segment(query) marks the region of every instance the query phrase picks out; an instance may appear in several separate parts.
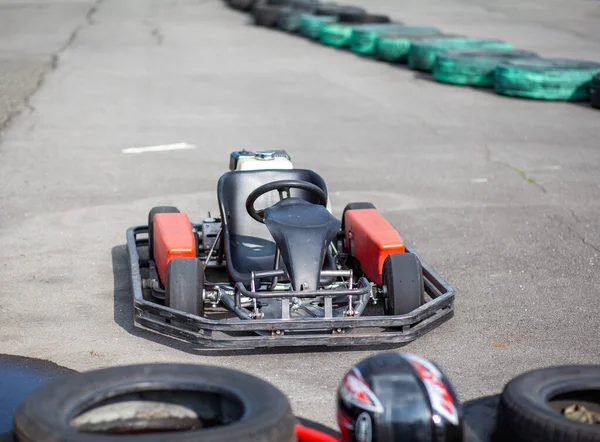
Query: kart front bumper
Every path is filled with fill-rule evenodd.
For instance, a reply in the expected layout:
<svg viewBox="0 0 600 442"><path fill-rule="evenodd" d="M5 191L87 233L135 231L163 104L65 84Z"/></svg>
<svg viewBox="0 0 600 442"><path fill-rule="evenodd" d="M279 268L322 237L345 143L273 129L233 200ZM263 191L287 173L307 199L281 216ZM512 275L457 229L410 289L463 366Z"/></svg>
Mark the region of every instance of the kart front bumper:
<svg viewBox="0 0 600 442"><path fill-rule="evenodd" d="M454 316L454 289L420 258L410 246L406 246L407 252L415 254L422 264L426 293L433 299L407 315L391 316L372 316L288 319L263 319L241 320L237 318L231 319L212 319L185 313L145 299L143 295L141 276L137 247L147 243L147 238L137 238L147 233L147 226L138 226L127 229L127 244L134 309L134 322L144 328L207 348L243 348L309 346L346 346L388 344L406 344L418 338Z"/></svg>

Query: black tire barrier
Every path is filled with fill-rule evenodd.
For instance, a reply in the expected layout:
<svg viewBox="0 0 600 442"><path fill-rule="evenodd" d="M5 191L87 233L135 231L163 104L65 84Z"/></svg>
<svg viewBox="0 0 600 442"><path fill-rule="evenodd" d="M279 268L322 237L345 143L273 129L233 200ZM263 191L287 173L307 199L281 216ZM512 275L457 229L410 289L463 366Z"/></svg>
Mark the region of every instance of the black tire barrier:
<svg viewBox="0 0 600 442"><path fill-rule="evenodd" d="M255 25L259 26L270 27L272 28L278 26L279 17L282 9L290 7L279 5L272 5L264 3L260 3L255 5L252 11L252 15L253 19Z"/></svg>
<svg viewBox="0 0 600 442"><path fill-rule="evenodd" d="M243 11L250 11L254 6L257 0L229 0L228 3L232 8Z"/></svg>

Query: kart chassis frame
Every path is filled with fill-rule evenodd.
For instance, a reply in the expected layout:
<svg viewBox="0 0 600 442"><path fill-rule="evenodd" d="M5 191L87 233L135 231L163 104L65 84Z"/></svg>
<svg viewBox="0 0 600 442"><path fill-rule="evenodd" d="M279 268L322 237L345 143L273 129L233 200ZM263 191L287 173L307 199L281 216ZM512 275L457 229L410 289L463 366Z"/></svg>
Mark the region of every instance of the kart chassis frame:
<svg viewBox="0 0 600 442"><path fill-rule="evenodd" d="M408 314L395 316L385 315L361 316L377 288L364 277L359 278L358 287L352 287L351 281L348 289L338 289L302 291L255 291L253 286L249 291L240 281L236 285L235 295L225 294L218 283L205 282L205 287L219 290L218 301L239 318L215 319L193 315L144 299L138 247L147 244L148 226L138 226L127 229L127 245L134 309L134 322L144 328L207 348L245 348L293 346L343 346L389 344L408 344L454 316L454 289L445 281L406 243L406 252L414 254L422 265L425 292L431 299ZM255 301L261 298L281 298L282 318L255 319L241 308L240 295ZM289 317L289 303L291 298L311 298L318 296L324 299L324 317L307 317L299 319ZM347 295L357 300L353 307L351 300L349 306L350 312L332 308L332 298ZM284 270L275 269L271 271L255 272L253 277L280 277ZM324 271L323 276L343 276L352 270ZM202 229L202 224L193 224L194 229Z"/></svg>

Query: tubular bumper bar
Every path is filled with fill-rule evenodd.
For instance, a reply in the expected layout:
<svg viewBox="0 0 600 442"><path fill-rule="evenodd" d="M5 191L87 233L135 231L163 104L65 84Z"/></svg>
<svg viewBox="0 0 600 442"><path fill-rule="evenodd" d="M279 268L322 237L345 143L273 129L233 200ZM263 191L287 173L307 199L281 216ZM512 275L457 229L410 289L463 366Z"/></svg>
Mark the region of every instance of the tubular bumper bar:
<svg viewBox="0 0 600 442"><path fill-rule="evenodd" d="M396 316L358 316L317 318L263 319L241 320L237 318L227 319L211 319L189 314L144 299L137 247L147 243L147 239L137 238L148 232L147 226L138 226L127 229L127 244L134 309L134 322L147 329L208 348L246 348L332 345L337 346L391 344L406 344L418 338L454 316L454 289L446 282L407 245L406 252L415 254L422 264L425 291L433 299L408 314ZM242 284L236 284L243 296L280 298L284 295L308 297L320 296L330 300L335 296L351 294L366 301L371 291L371 285L362 278L357 287L352 289L319 290L312 292L265 292L260 293L247 290Z"/></svg>

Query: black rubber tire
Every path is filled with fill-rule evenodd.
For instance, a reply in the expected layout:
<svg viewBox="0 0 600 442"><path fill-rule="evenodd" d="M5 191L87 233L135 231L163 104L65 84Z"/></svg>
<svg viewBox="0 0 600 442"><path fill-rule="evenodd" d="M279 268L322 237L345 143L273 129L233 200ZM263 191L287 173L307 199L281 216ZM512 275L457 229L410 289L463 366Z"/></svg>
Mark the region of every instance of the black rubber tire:
<svg viewBox="0 0 600 442"><path fill-rule="evenodd" d="M376 209L376 208L372 203L368 202L351 202L353 203L348 203L345 207L342 214L341 225L341 230L344 231L345 227L344 218L345 220L345 215L348 210L367 209Z"/></svg>
<svg viewBox="0 0 600 442"><path fill-rule="evenodd" d="M205 276L202 261L197 258L175 258L170 260L166 270L165 297L165 304L169 307L183 312L200 316L204 315L204 306L203 293Z"/></svg>
<svg viewBox="0 0 600 442"><path fill-rule="evenodd" d="M242 11L250 11L254 6L256 2L256 0L230 0L229 5L233 8Z"/></svg>
<svg viewBox="0 0 600 442"><path fill-rule="evenodd" d="M593 77L590 88L590 99L592 107L600 109L600 74Z"/></svg>
<svg viewBox="0 0 600 442"><path fill-rule="evenodd" d="M367 24L388 23L392 22L391 18L387 15L363 13L360 14L355 11L349 12L345 11L341 11L338 15L340 23Z"/></svg>
<svg viewBox="0 0 600 442"><path fill-rule="evenodd" d="M351 17L356 17L367 14L367 10L361 7L353 6L340 5L335 3L321 3L317 8L316 15L322 15L335 16L339 18L339 14L345 14L346 17L353 16Z"/></svg>
<svg viewBox="0 0 600 442"><path fill-rule="evenodd" d="M422 267L418 258L413 253L398 253L389 255L385 260L383 267L383 281L386 291L384 303L384 307L386 315L401 315L409 313L422 305L424 301L424 285Z"/></svg>
<svg viewBox="0 0 600 442"><path fill-rule="evenodd" d="M153 227L154 215L161 213L181 213L176 207L170 206L158 206L151 209L148 216L148 256L150 260L154 260L153 249Z"/></svg>
<svg viewBox="0 0 600 442"><path fill-rule="evenodd" d="M590 85L593 77L600 74L600 63L591 61L571 59L539 58L507 61L498 65L495 70L495 82L494 87L496 92L502 95L534 99L557 101L590 101Z"/></svg>
<svg viewBox="0 0 600 442"><path fill-rule="evenodd" d="M316 9L314 13L316 15L335 16L337 17L342 6L336 3L332 2L328 2L324 3L318 3ZM360 11L360 7L356 9Z"/></svg>
<svg viewBox="0 0 600 442"><path fill-rule="evenodd" d="M137 442L189 442L193 441L214 442L291 442L296 440L295 431L296 420L286 396L274 386L264 380L240 371L222 367L187 364L144 364L107 368L61 378L49 383L32 393L21 405L14 418L13 430L17 441L30 442L96 442L106 440ZM83 410L111 401L126 400L125 394L143 399L153 395L165 402L170 402L170 394L183 390L196 397L196 404L202 400L203 406L195 405L193 410L206 418L221 414L226 406L235 402L225 400L226 396L238 403L227 414L232 418L232 422L202 430L110 436L100 433L77 432L70 425L70 420ZM241 418L235 419L236 414L241 414ZM160 391L166 392L163 398Z"/></svg>
<svg viewBox="0 0 600 442"><path fill-rule="evenodd" d="M265 4L264 2L255 5L252 11L253 20L255 25L260 26L268 27L272 28L277 27L280 15L282 8L287 8L287 6Z"/></svg>
<svg viewBox="0 0 600 442"><path fill-rule="evenodd" d="M454 49L443 51L437 54L433 69L433 76L435 80L439 82L457 85L464 85L494 88L494 73L497 65L509 60L531 58L539 57L539 55L531 51L510 49L471 48L467 49Z"/></svg>
<svg viewBox="0 0 600 442"><path fill-rule="evenodd" d="M600 442L600 431L597 425L581 423L568 419L550 405L551 399L573 392L585 392L595 399L597 413L600 409L600 365L566 365L542 368L523 373L507 383L502 392L498 412L497 426L495 436L499 440L516 442Z"/></svg>

